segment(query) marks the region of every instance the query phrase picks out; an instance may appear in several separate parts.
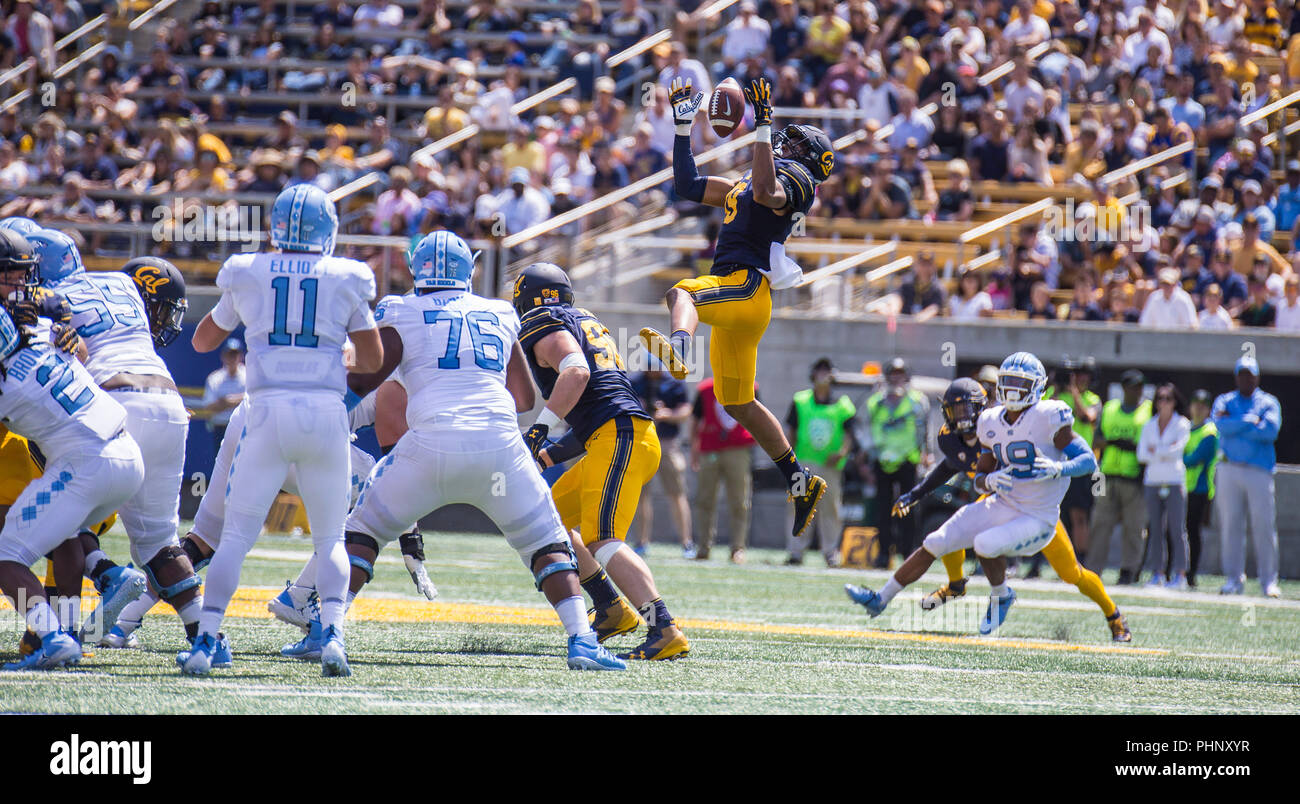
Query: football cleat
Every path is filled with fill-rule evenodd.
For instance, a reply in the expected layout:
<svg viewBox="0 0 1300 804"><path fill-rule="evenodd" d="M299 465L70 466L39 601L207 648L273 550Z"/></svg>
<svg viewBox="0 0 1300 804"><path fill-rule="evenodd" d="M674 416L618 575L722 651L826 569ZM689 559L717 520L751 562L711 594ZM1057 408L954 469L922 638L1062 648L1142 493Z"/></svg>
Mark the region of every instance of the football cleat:
<svg viewBox="0 0 1300 804"><path fill-rule="evenodd" d="M1008 589L1007 594L997 599L995 608L994 601L991 597L988 608L978 627L979 633L983 635L990 635L1004 623L1009 610L1017 598L1016 594L1013 589Z"/></svg>
<svg viewBox="0 0 1300 804"><path fill-rule="evenodd" d="M1220 595L1244 595L1244 583L1239 580L1229 580L1223 584L1219 591Z"/></svg>
<svg viewBox="0 0 1300 804"><path fill-rule="evenodd" d="M313 588L299 586L290 581L282 592L269 602L267 608L277 619L301 629L306 633L312 621L319 619L319 608L317 592Z"/></svg>
<svg viewBox="0 0 1300 804"><path fill-rule="evenodd" d="M211 634L205 632L198 635L193 642L190 650L180 651L175 659L180 667L182 673L186 675L209 675L213 665L214 653L216 649L216 641Z"/></svg>
<svg viewBox="0 0 1300 804"><path fill-rule="evenodd" d="M570 636L568 642L568 653L567 664L569 669L603 671L626 670L626 663L615 657L599 643L594 633L588 632L587 634Z"/></svg>
<svg viewBox="0 0 1300 804"><path fill-rule="evenodd" d="M887 603L876 592L865 587L852 584L845 584L844 589L849 598L854 602L864 607L872 618L879 616L887 607Z"/></svg>
<svg viewBox="0 0 1300 804"><path fill-rule="evenodd" d="M1132 641L1132 635L1121 612L1117 609L1112 616L1107 618L1107 623L1111 633L1112 641L1122 643L1127 643Z"/></svg>
<svg viewBox="0 0 1300 804"><path fill-rule="evenodd" d="M233 655L230 644L224 633L218 633L213 645L211 653L210 667L219 669L232 667L233 663ZM183 668L192 653L192 649L188 651L180 651L176 658L177 664Z"/></svg>
<svg viewBox="0 0 1300 804"><path fill-rule="evenodd" d="M69 630L64 630L64 633L77 642L81 649L81 654L82 658L92 658L95 654L93 645L82 643L76 634Z"/></svg>
<svg viewBox="0 0 1300 804"><path fill-rule="evenodd" d="M285 646L280 650L281 655L291 658L319 661L321 657L322 645L321 637L322 633L321 623L317 620L311 622L308 633L299 642Z"/></svg>
<svg viewBox="0 0 1300 804"><path fill-rule="evenodd" d="M79 631L78 638L83 643L95 643L115 626L119 615L126 606L141 596L148 589L145 573L130 566L115 566L102 573L95 583L101 597L100 603L89 615Z"/></svg>
<svg viewBox="0 0 1300 804"><path fill-rule="evenodd" d="M686 657L690 649L689 643L681 629L673 623L660 628L652 628L643 643L627 653L617 655L619 659L645 660L650 661L674 660Z"/></svg>
<svg viewBox="0 0 1300 804"><path fill-rule="evenodd" d="M115 625L98 643L99 647L118 649L133 649L139 647L139 641L134 631L125 634L120 625Z"/></svg>
<svg viewBox="0 0 1300 804"><path fill-rule="evenodd" d="M75 665L82 659L82 650L80 644L66 632L54 631L43 638L40 648L16 662L5 664L2 669L8 671L46 670Z"/></svg>
<svg viewBox="0 0 1300 804"><path fill-rule="evenodd" d="M347 661L342 635L335 626L331 626L321 631L321 653L322 677L346 677L351 675L350 667Z"/></svg>
<svg viewBox="0 0 1300 804"><path fill-rule="evenodd" d="M613 637L636 630L642 623L641 616L620 596L614 605L601 610L592 609L589 613L593 615L591 621L591 626L596 633L598 642L602 643Z"/></svg>
<svg viewBox="0 0 1300 804"><path fill-rule="evenodd" d="M670 340L662 334L653 328L645 327L640 330L640 337L649 354L659 359L672 377L678 380L685 380L689 371L683 356L677 354Z"/></svg>
<svg viewBox="0 0 1300 804"><path fill-rule="evenodd" d="M1262 589L1264 595L1269 598L1277 599L1281 599L1281 593L1280 586L1276 583L1271 583Z"/></svg>
<svg viewBox="0 0 1300 804"><path fill-rule="evenodd" d="M807 487L802 495L789 494L789 498L794 504L794 522L792 533L793 538L799 538L804 532L813 519L819 502L826 491L827 485L824 479L816 475L808 475Z"/></svg>
<svg viewBox="0 0 1300 804"><path fill-rule="evenodd" d="M931 611L943 605L950 600L964 596L966 592L967 579L955 582L951 581L943 586L925 596L920 603L922 610Z"/></svg>

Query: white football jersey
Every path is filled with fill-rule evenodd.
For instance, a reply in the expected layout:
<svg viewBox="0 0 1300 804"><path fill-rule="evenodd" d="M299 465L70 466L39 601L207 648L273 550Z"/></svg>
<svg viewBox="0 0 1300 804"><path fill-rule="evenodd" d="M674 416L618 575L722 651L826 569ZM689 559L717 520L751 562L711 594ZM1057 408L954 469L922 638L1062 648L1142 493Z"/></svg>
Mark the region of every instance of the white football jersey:
<svg viewBox="0 0 1300 804"><path fill-rule="evenodd" d="M120 272L88 272L71 277L55 286L53 290L67 299L73 314L71 324L86 343L89 354L86 366L96 383L103 383L120 372L171 377L164 362L155 351L146 309L132 277Z"/></svg>
<svg viewBox="0 0 1300 804"><path fill-rule="evenodd" d="M127 413L111 396L99 388L87 370L74 356L63 353L48 341L49 323L42 319L43 324L29 346L18 350L4 361L4 374L0 381L0 418L10 430L38 444L48 461L55 461L68 452L97 451L124 429Z"/></svg>
<svg viewBox="0 0 1300 804"><path fill-rule="evenodd" d="M403 342L403 357L399 366L408 395L407 420L412 429L508 421L512 427L516 419L515 402L506 387L506 368L521 325L510 302L485 298L461 291L441 291L422 295L388 296L381 301L374 316L381 327L394 327Z"/></svg>
<svg viewBox="0 0 1300 804"><path fill-rule="evenodd" d="M1040 455L1059 461L1064 460L1064 452L1054 445L1055 434L1063 427L1069 428L1073 422L1073 414L1069 404L1059 400L1043 400L1022 411L1014 423L1008 423L1004 415L1005 407L998 405L985 409L977 420L978 436L982 445L992 451L998 462L998 469L1010 468L1016 478L1031 478L1035 458ZM998 499L1023 512L1049 522L1055 522L1059 517L1059 505L1071 480L1067 476L1049 480L1033 481L1028 479L1016 482L1011 490L997 495Z"/></svg>
<svg viewBox="0 0 1300 804"><path fill-rule="evenodd" d="M348 332L374 328L374 318L367 304L376 296L374 274L366 264L345 258L306 253L265 253L231 255L221 268L215 281L224 294L212 312L214 323L228 331L244 323L247 346L246 381L249 393L267 390L328 390L344 395L346 373L342 355Z"/></svg>

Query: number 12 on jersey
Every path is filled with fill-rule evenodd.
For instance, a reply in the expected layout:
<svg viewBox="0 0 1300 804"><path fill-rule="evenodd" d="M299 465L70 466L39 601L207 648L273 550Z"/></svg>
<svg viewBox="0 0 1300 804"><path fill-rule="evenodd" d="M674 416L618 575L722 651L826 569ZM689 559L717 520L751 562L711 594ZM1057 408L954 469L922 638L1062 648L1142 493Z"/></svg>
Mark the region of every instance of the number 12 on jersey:
<svg viewBox="0 0 1300 804"><path fill-rule="evenodd" d="M299 288L303 294L302 325L299 333L292 335L287 330L290 278L286 276L274 278L271 283L274 294L274 327L268 336L270 346L286 346L290 345L308 348L318 347L319 339L315 332L318 283L318 278L304 278L299 280Z"/></svg>

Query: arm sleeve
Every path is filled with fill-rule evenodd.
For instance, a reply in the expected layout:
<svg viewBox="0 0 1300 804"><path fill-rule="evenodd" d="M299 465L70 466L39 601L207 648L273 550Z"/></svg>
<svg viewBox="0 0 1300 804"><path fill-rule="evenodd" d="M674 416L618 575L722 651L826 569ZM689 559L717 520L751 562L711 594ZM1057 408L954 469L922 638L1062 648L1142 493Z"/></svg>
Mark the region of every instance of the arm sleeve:
<svg viewBox="0 0 1300 804"><path fill-rule="evenodd" d="M919 500L932 492L950 480L959 472L961 468L953 468L946 459L935 464L923 480L910 491L913 499Z"/></svg>
<svg viewBox="0 0 1300 804"><path fill-rule="evenodd" d="M548 455L554 464L561 464L585 452L585 445L577 439L574 430L570 429L560 440L546 448Z"/></svg>
<svg viewBox="0 0 1300 804"><path fill-rule="evenodd" d="M699 203L703 201L708 179L700 176L691 150L691 143L689 135L675 135L673 157L674 189L678 197Z"/></svg>

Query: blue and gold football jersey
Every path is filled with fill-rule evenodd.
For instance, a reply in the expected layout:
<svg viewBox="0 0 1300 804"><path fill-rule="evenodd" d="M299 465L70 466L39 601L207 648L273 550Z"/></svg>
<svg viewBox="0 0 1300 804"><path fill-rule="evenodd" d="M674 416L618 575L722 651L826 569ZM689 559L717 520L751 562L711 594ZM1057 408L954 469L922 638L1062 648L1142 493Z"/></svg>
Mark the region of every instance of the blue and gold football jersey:
<svg viewBox="0 0 1300 804"><path fill-rule="evenodd" d="M777 180L784 189L788 202L783 210L774 210L753 200L752 173L747 173L733 185L723 201L724 218L717 240L712 274L728 275L741 266L769 271L771 247L775 243L784 243L792 231L798 215L807 213L813 203L816 183L806 167L792 160L778 159L776 165Z"/></svg>
<svg viewBox="0 0 1300 804"><path fill-rule="evenodd" d="M592 433L607 421L619 416L630 416L649 419L631 385L615 343L604 324L587 310L560 305L543 305L530 310L522 317L519 339L534 378L546 399L551 397L558 374L555 369L539 366L533 349L541 339L556 331L567 331L578 342L588 363L590 378L584 392L565 419L580 443L585 443Z"/></svg>

